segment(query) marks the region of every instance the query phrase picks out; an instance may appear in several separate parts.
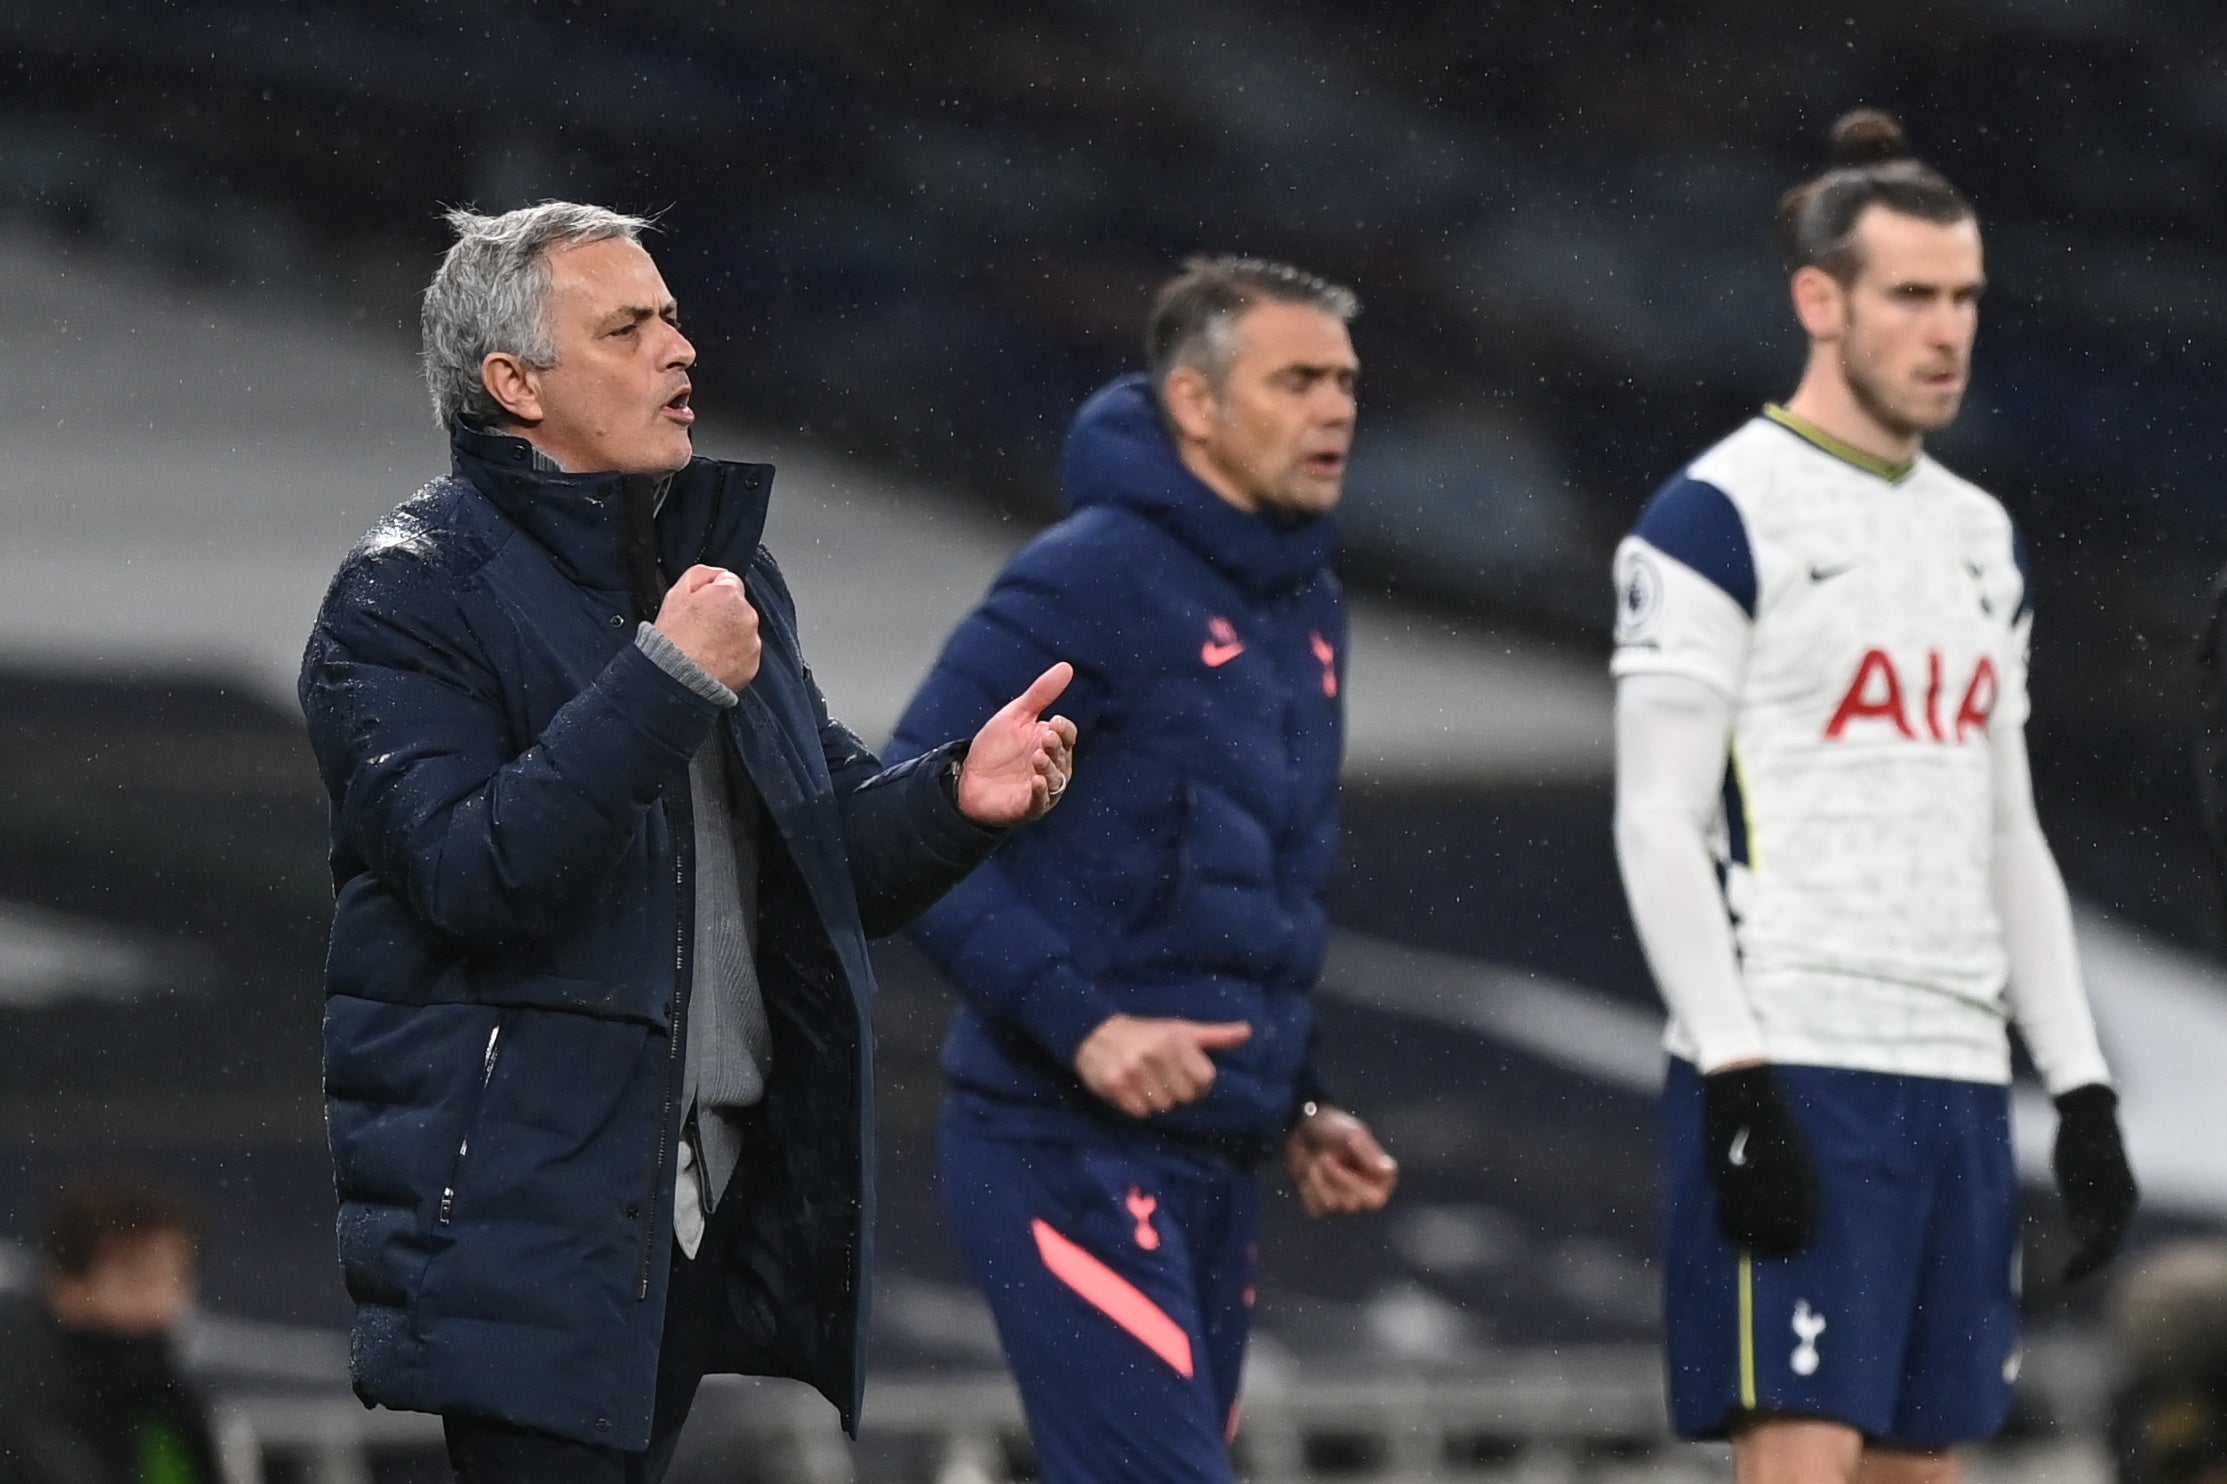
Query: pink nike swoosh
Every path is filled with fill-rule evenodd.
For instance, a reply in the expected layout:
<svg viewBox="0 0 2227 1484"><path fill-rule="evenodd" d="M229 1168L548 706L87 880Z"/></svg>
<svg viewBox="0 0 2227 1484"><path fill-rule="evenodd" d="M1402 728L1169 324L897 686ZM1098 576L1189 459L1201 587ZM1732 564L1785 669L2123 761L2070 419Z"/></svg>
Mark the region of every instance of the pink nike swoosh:
<svg viewBox="0 0 2227 1484"><path fill-rule="evenodd" d="M1243 653L1245 647L1242 642L1220 643L1209 641L1202 648L1201 655L1203 662L1210 668L1215 668L1227 663Z"/></svg>

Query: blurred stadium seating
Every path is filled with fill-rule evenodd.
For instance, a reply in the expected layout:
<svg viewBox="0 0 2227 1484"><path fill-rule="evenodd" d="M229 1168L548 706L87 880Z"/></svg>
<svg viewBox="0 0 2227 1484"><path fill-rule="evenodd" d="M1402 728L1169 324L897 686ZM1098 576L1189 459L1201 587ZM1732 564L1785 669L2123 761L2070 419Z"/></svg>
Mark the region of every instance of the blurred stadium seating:
<svg viewBox="0 0 2227 1484"><path fill-rule="evenodd" d="M1362 285L1369 416L1356 457L1348 563L1366 582L1597 646L1601 555L1651 484L1789 379L1795 350L1762 230L1775 192L1812 166L1823 122L1855 101L1888 102L1983 207L1994 276L1974 404L1943 449L2001 492L2033 536L2042 595L2038 769L2076 880L2115 909L2195 942L2217 940L2215 894L2186 889L2197 841L2185 813L2125 804L2183 792L2187 630L2223 544L2219 406L2227 389L2227 204L2214 163L2227 137L2218 9L2206 0L1897 0L1843 13L1715 0L1674 21L1639 0L1600 0L1577 13L1394 0L1358 16L1328 2L1072 0L886 7L845 0L518 10L481 3L118 0L98 8L10 5L14 72L0 119L0 210L284 303L319 298L378 333L405 333L450 201L500 207L556 192L667 212L666 267L714 357L706 399L749 408L757 425L964 487L1004 510L1043 515L1051 451L1079 396L1130 358L1142 293L1183 252L1232 246L1293 256Z"/></svg>
<svg viewBox="0 0 2227 1484"><path fill-rule="evenodd" d="M1272 1210L1253 1411L1260 1477L1661 1477L1695 1455L1655 1453L1652 1116L1643 1084L1557 1052L1554 1030L1644 1024L1653 1003L1620 907L1605 829L1604 554L1657 478L1790 379L1796 353L1762 235L1770 204L1839 107L1887 103L1982 206L1993 278L1974 404L1942 451L2001 493L2030 532L2042 585L2035 749L2046 817L2076 891L2142 935L2111 939L2128 982L2185 984L2174 1042L2201 1046L2227 1013L2217 976L2168 948L2212 948L2219 905L2186 803L2187 638L2227 530L2219 485L2227 398L2227 91L2216 65L2227 28L2208 0L1879 0L1852 26L1839 13L1713 0L1683 22L1637 0L1555 7L1158 1L643 3L607 11L372 0L118 0L96 9L7 3L10 84L0 102L0 436L0 1149L0 1232L24 1233L54 1176L92 1161L170 1164L231 1219L209 1244L211 1310L311 1347L341 1321L316 1094L322 806L285 690L310 605L344 545L440 460L405 363L445 201L499 208L554 194L667 212L659 253L702 350L706 428L777 450L786 500L777 530L823 679L864 730L884 726L947 619L1050 508L1048 472L1068 412L1128 361L1148 286L1186 251L1235 247L1292 257L1358 284L1368 380L1348 526L1356 588L1377 600L1356 658L1353 790L1326 1027L1338 1087L1380 1118L1409 1172L1401 1209L1336 1231ZM986 1326L943 1233L927 1150L945 992L903 946L884 951L886 1259L876 1356L890 1424L856 1456L868 1477L996 1478L1014 1437ZM334 1363L237 1329L210 1354L284 1478L363 1484ZM2019 1434L2067 1478L2090 1478L2099 1364L2089 1325L2033 1267L2038 1344ZM1383 1002L1390 953L1443 974L1468 1020ZM2202 1168L2153 1232L2219 1216ZM424 1467L424 1434L400 1423L381 1480ZM736 1395L734 1426L779 1426L787 1412ZM303 1385L237 1361L262 1346Z"/></svg>

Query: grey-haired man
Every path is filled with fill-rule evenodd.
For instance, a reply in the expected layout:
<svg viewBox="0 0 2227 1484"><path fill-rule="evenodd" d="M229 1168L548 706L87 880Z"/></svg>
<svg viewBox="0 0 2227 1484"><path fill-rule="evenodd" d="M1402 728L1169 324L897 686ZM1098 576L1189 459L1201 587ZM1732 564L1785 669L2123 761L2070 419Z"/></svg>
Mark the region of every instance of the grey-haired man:
<svg viewBox="0 0 2227 1484"><path fill-rule="evenodd" d="M331 804L335 917L327 983L326 1086L357 1389L368 1402L442 1414L457 1479L541 1484L659 1479L702 1375L726 1371L793 1376L817 1386L856 1426L871 1240L870 936L901 927L986 856L1004 829L1041 816L1066 786L1074 728L1042 715L1071 673L1056 664L971 738L886 771L828 712L798 650L793 605L761 536L772 470L692 457L691 347L634 218L563 202L495 216L452 215L458 235L424 299L425 369L455 469L394 511L343 562L307 646L300 693Z"/></svg>

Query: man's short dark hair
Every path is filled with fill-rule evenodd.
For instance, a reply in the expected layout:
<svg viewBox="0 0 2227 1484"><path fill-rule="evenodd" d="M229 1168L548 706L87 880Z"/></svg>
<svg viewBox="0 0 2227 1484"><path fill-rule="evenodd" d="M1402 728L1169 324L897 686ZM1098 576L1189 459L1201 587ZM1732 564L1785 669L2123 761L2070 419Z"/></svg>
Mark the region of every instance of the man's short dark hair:
<svg viewBox="0 0 2227 1484"><path fill-rule="evenodd" d="M1360 310L1353 290L1286 263L1242 255L1194 256L1157 294L1148 323L1145 348L1148 368L1156 389L1178 365L1196 368L1219 390L1236 355L1230 328L1245 312L1263 301L1312 306L1349 323Z"/></svg>
<svg viewBox="0 0 2227 1484"><path fill-rule="evenodd" d="M1858 109L1839 118L1831 132L1831 169L1789 190L1780 200L1776 226L1777 243L1789 273L1816 266L1844 285L1852 283L1863 265L1854 230L1864 211L1875 205L1898 214L1944 226L1975 218L1971 203L1940 173L1911 155L1902 126L1890 116L1874 109Z"/></svg>
<svg viewBox="0 0 2227 1484"><path fill-rule="evenodd" d="M177 1233L192 1243L198 1238L198 1224L185 1202L161 1191L132 1184L106 1182L75 1185L62 1191L55 1200L46 1240L46 1259L53 1274L82 1279L118 1247L158 1233Z"/></svg>

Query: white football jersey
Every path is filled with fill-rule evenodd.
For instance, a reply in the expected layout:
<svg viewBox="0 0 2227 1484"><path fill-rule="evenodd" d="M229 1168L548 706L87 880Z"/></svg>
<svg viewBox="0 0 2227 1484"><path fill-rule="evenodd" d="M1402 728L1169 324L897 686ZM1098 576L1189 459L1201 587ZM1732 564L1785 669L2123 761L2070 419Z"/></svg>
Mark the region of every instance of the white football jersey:
<svg viewBox="0 0 2227 1484"><path fill-rule="evenodd" d="M1771 1060L1988 1082L2009 1080L2007 957L1991 890L1993 811L1989 730L2026 721L2027 584L2022 554L2009 517L1991 496L1922 455L1905 468L1892 468L1773 407L1709 450L1656 494L1616 553L1616 675L1671 674L1703 681L1733 701L1734 722L1717 848L1743 981ZM1691 1041L1674 1021L1666 1039L1672 1053L1692 1057Z"/></svg>

